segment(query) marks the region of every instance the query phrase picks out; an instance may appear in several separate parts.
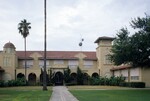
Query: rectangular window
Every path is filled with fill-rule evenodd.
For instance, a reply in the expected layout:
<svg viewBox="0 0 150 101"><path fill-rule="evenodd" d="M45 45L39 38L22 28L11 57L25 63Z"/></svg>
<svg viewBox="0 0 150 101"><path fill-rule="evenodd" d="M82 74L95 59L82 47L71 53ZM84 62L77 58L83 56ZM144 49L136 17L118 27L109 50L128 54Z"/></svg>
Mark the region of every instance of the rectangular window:
<svg viewBox="0 0 150 101"><path fill-rule="evenodd" d="M4 57L3 63L4 67L11 66L11 64L10 57Z"/></svg>
<svg viewBox="0 0 150 101"><path fill-rule="evenodd" d="M33 60L26 60L26 67L29 68L33 66ZM23 66L25 69L25 61L23 61Z"/></svg>
<svg viewBox="0 0 150 101"><path fill-rule="evenodd" d="M120 71L118 70L119 71L114 71L114 75L115 77L120 76Z"/></svg>
<svg viewBox="0 0 150 101"><path fill-rule="evenodd" d="M62 60L54 60L54 64L56 65L60 65L64 64L64 61Z"/></svg>
<svg viewBox="0 0 150 101"><path fill-rule="evenodd" d="M131 68L130 71L131 80L139 80L139 73L140 75L139 71L140 72L139 68Z"/></svg>
<svg viewBox="0 0 150 101"><path fill-rule="evenodd" d="M122 76L126 79L124 80L128 80L128 70L121 70L121 76Z"/></svg>
<svg viewBox="0 0 150 101"><path fill-rule="evenodd" d="M139 80L139 76L131 76L131 80Z"/></svg>
<svg viewBox="0 0 150 101"><path fill-rule="evenodd" d="M39 67L42 68L44 67L44 60L39 60ZM46 66L49 66L49 61L47 59L46 64Z"/></svg>
<svg viewBox="0 0 150 101"><path fill-rule="evenodd" d="M79 64L77 60L69 60L68 63L69 68L77 68L77 67Z"/></svg>
<svg viewBox="0 0 150 101"><path fill-rule="evenodd" d="M109 55L105 55L104 60L104 64L112 64L112 62Z"/></svg>
<svg viewBox="0 0 150 101"><path fill-rule="evenodd" d="M84 68L92 68L93 66L93 61L89 60L85 60L84 63Z"/></svg>

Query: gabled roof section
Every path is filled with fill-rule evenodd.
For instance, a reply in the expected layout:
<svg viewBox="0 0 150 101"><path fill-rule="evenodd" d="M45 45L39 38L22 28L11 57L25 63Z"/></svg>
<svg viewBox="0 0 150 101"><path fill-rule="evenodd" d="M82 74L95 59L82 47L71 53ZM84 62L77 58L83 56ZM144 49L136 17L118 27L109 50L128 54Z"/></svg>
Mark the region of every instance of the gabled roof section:
<svg viewBox="0 0 150 101"><path fill-rule="evenodd" d="M100 40L108 40L112 41L116 38L104 36L103 37L99 37L94 43L98 43Z"/></svg>
<svg viewBox="0 0 150 101"><path fill-rule="evenodd" d="M75 55L81 53L80 51L47 51L47 59L77 59L79 58L75 57ZM97 52L91 51L83 51L82 53L86 55L87 56L83 59L93 60L97 60L96 53ZM41 58L40 56L39 59L43 59L44 57L44 51L27 51L26 54L27 59L33 59L29 56L31 56L31 54L36 53L34 52L41 54ZM16 51L16 53L19 59L24 59L25 58L24 51Z"/></svg>

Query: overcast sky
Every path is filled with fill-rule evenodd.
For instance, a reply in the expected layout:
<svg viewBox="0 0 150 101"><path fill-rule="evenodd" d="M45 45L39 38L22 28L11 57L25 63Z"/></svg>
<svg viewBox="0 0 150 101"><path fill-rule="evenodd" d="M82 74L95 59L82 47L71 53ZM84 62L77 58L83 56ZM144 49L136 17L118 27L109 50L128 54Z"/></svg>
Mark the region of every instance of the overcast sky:
<svg viewBox="0 0 150 101"><path fill-rule="evenodd" d="M76 51L80 50L79 44L81 37L84 38L82 50L85 51L95 51L97 46L94 42L98 37L104 36L115 37L115 35L119 29L126 26L130 31L129 21L130 23L131 19L139 16L142 17L146 15L144 13L150 14L150 0L47 0L47 50L68 51ZM2 50L5 43L12 42L15 46L17 50L24 50L24 40L22 36L18 32L18 24L21 20L26 19L31 23L31 27L30 34L27 38L27 50L44 50L44 0L0 0L0 50Z"/></svg>

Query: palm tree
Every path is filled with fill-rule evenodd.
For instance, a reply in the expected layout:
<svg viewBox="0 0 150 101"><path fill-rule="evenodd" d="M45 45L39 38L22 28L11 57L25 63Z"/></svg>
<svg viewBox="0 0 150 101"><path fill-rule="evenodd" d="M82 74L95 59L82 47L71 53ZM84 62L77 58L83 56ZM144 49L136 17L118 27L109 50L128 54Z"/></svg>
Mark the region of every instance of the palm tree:
<svg viewBox="0 0 150 101"><path fill-rule="evenodd" d="M30 24L32 24L26 21L28 20L25 19L21 21L18 25L18 29L20 34L23 36L24 40L25 56L25 60L24 58L25 62L25 81L26 81L26 77L28 76L26 76L27 68L26 55L26 38L29 34L29 29L31 29L31 28ZM25 83L26 83L26 82L25 82Z"/></svg>

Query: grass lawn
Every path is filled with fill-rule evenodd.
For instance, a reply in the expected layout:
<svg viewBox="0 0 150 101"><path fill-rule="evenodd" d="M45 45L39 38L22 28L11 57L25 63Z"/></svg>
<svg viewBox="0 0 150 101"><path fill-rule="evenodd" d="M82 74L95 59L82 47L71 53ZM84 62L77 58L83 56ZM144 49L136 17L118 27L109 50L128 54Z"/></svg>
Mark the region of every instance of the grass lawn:
<svg viewBox="0 0 150 101"><path fill-rule="evenodd" d="M99 90L101 89L95 89L91 90L91 89L89 90L89 88L90 87L82 87L84 88L88 88L88 89L84 90L85 89L73 89L71 86L70 91L79 101L150 101L150 89L137 89L123 88L125 89L119 88L112 88L108 89L110 88ZM92 86L95 88L97 87Z"/></svg>
<svg viewBox="0 0 150 101"><path fill-rule="evenodd" d="M49 101L50 97L52 93L52 91L50 87L48 87L48 91L42 91L42 86L40 87L16 87L0 88L0 101Z"/></svg>

